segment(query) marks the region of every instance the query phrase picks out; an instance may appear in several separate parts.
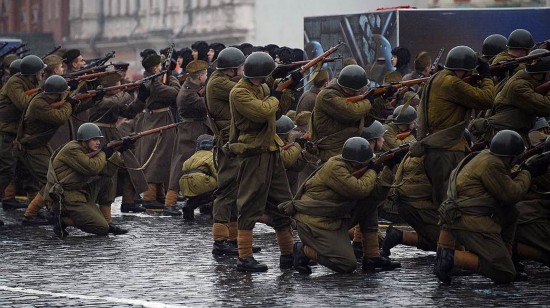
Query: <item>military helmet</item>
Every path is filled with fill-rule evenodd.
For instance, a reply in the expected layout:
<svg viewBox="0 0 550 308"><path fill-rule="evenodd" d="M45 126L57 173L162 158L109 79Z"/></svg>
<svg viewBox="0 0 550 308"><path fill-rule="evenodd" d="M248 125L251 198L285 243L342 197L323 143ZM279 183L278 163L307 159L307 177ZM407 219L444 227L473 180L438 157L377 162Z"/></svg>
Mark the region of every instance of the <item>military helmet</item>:
<svg viewBox="0 0 550 308"><path fill-rule="evenodd" d="M245 61L245 57L242 51L237 48L233 47L229 47L222 50L219 54L217 60L217 65L216 69L220 70L232 68L237 68L241 66Z"/></svg>
<svg viewBox="0 0 550 308"><path fill-rule="evenodd" d="M517 29L513 31L512 31L508 38L507 43L507 47L510 48L514 48L531 49L535 44L534 40L530 32L524 29Z"/></svg>
<svg viewBox="0 0 550 308"><path fill-rule="evenodd" d="M536 60L531 63L526 65L526 71L529 73L542 73L549 72L550 70L550 54L549 56L545 56ZM528 54L530 55L534 55L544 53L548 53L549 51L545 49L535 49Z"/></svg>
<svg viewBox="0 0 550 308"><path fill-rule="evenodd" d="M539 117L536 121L531 130L532 131L536 131L541 129L550 127L550 126L547 120L543 117Z"/></svg>
<svg viewBox="0 0 550 308"><path fill-rule="evenodd" d="M276 133L279 134L286 134L293 130L296 126L290 117L286 116L287 115L282 115L276 122Z"/></svg>
<svg viewBox="0 0 550 308"><path fill-rule="evenodd" d="M521 136L517 132L510 130L502 130L495 135L491 141L490 146L490 152L495 155L500 156L517 156L521 154L525 151L525 145L523 140Z"/></svg>
<svg viewBox="0 0 550 308"><path fill-rule="evenodd" d="M266 77L270 76L276 67L274 60L267 53L263 52L254 52L245 59L244 65L244 77L249 78L259 78Z"/></svg>
<svg viewBox="0 0 550 308"><path fill-rule="evenodd" d="M357 91L359 90L369 83L369 80L365 71L361 66L355 65L348 65L342 69L337 79L337 84L342 87Z"/></svg>
<svg viewBox="0 0 550 308"><path fill-rule="evenodd" d="M48 66L46 65L45 65L40 57L33 55L29 55L27 56L26 56L22 59L20 67L22 76L23 75L34 75L38 73Z"/></svg>
<svg viewBox="0 0 550 308"><path fill-rule="evenodd" d="M77 141L87 141L91 139L98 138L103 138L102 132L101 131L97 125L93 123L84 123L78 128L77 135Z"/></svg>
<svg viewBox="0 0 550 308"><path fill-rule="evenodd" d="M211 150L213 147L213 136L208 134L201 134L197 139L197 151L200 150Z"/></svg>
<svg viewBox="0 0 550 308"><path fill-rule="evenodd" d="M16 73L20 72L21 59L15 59L9 66L9 71L11 76L15 75Z"/></svg>
<svg viewBox="0 0 550 308"><path fill-rule="evenodd" d="M490 57L495 56L505 50L506 50L507 46L507 38L500 34L492 34L485 38L483 42L482 49L482 55L484 56L488 56Z"/></svg>
<svg viewBox="0 0 550 308"><path fill-rule="evenodd" d="M380 122L376 120L369 126L364 128L362 132L361 137L367 140L370 140L379 138L383 137L386 131L387 131L385 127L383 126L381 122Z"/></svg>
<svg viewBox="0 0 550 308"><path fill-rule="evenodd" d="M415 109L411 106L407 106L407 108L403 111L402 112L403 105L399 105L401 106L396 107L393 113L393 123L396 124L408 124L416 120L417 118L417 113Z"/></svg>
<svg viewBox="0 0 550 308"><path fill-rule="evenodd" d="M544 146L543 152L549 152L550 150L550 137L547 137L545 141Z"/></svg>
<svg viewBox="0 0 550 308"><path fill-rule="evenodd" d="M478 63L478 59L474 50L467 46L456 46L450 50L447 56L444 68L451 70L461 70L472 71L477 67Z"/></svg>
<svg viewBox="0 0 550 308"><path fill-rule="evenodd" d="M45 82L43 88L44 93L61 93L65 92L69 88L67 83L65 79L62 77L58 75L53 75L49 77L48 77Z"/></svg>
<svg viewBox="0 0 550 308"><path fill-rule="evenodd" d="M375 155L369 145L369 142L363 138L359 137L350 137L344 144L342 150L342 158L347 161L361 163L365 163L372 159Z"/></svg>

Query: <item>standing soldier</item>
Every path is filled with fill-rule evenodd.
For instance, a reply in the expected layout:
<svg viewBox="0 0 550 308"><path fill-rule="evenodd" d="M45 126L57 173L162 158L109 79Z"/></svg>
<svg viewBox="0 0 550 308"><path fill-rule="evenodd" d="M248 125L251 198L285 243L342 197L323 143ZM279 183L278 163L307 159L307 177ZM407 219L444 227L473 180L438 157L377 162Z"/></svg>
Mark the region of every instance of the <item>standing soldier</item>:
<svg viewBox="0 0 550 308"><path fill-rule="evenodd" d="M186 66L186 71L189 75L180 89L176 100L180 121L185 122L177 127L177 139L173 147L170 171L170 179L165 201L164 215L180 216L181 212L176 209L177 198L180 190L179 181L183 173L181 167L186 160L196 151L196 141L199 135L209 134L210 130L207 124L207 113L204 98L199 92L204 88L207 77L208 62L197 60L190 63Z"/></svg>
<svg viewBox="0 0 550 308"><path fill-rule="evenodd" d="M358 95L360 90L369 82L365 70L361 67L357 65L348 65L341 71L336 83L330 85L318 94L312 117L312 140L318 149L318 155L322 162L326 162L331 157L340 154L345 141L351 137L358 136L361 134L367 114L371 108L371 103L367 98L355 103L346 102L346 98Z"/></svg>
<svg viewBox="0 0 550 308"><path fill-rule="evenodd" d="M50 77L45 81L42 92L33 97L29 104L19 128L18 141L19 147L18 152L18 156L22 158L25 165L30 171L33 177L39 184L41 188L45 187L49 161L53 151L49 146L49 142L59 127L68 121L72 112L72 107L70 103L62 100L64 95L68 89L67 83L63 77L55 75ZM23 224L29 225L46 224L47 222L38 218L38 213L43 204L43 190L36 195L29 204L24 214Z"/></svg>
<svg viewBox="0 0 550 308"><path fill-rule="evenodd" d="M238 48L228 47L219 53L216 70L212 74L206 86L206 98L207 110L214 136L215 154L217 165L217 188L213 205L213 219L212 234L214 242L212 253L216 255L237 254L237 209L236 202L238 186L235 180L235 172L239 167L238 157L221 149L229 140L229 129L231 118L229 99L230 92L237 83L232 79L242 77L245 56Z"/></svg>
<svg viewBox="0 0 550 308"><path fill-rule="evenodd" d="M164 195L164 188L169 179L172 153L176 134L174 130L167 130L160 136L147 136L140 139L137 145L136 157L141 164L149 162L144 171L148 186L147 190L143 193L143 205L147 210L158 211L164 211L164 204L158 201L156 197ZM178 80L173 76L167 76L166 85L162 81L163 77L157 77L152 79L149 86L150 94L146 100L145 108L139 131L148 130L173 123L173 117L169 107L175 103L180 87ZM161 70L161 56L156 54L151 54L142 61L142 64L148 74L158 74Z"/></svg>
<svg viewBox="0 0 550 308"><path fill-rule="evenodd" d="M117 152L105 146L101 149L101 131L94 123L85 123L77 130L77 140L71 141L54 153L50 161L47 184L44 191L46 201L51 203L53 209L58 215L54 227L54 233L63 238L69 234L65 229L69 224L85 232L99 235L116 234L124 234L128 231L111 224L110 207L113 200L108 197L108 191L113 188L112 179L122 161L119 151L124 152L132 143L125 143ZM104 211L108 206L108 212Z"/></svg>
<svg viewBox="0 0 550 308"><path fill-rule="evenodd" d="M521 171L513 178L510 170L514 159L525 151L524 143L520 135L513 131L505 130L496 134L492 140L489 149L484 150L478 154L472 154L462 161L451 175L449 182L449 189L448 200L440 206L440 212L441 228L451 232L458 242L464 245L466 251L454 250L454 246L439 246L434 272L441 281L447 284L451 282L449 271L454 267L468 270L482 274L497 283L510 283L516 278L516 271L511 257L512 253L512 243L517 217L517 212L514 207L515 203L521 200L529 188L531 180L530 172L536 168L527 168L531 171ZM547 163L543 171L548 167Z"/></svg>
<svg viewBox="0 0 550 308"><path fill-rule="evenodd" d="M280 265L282 269L291 268L293 263L293 238L290 227L291 219L278 212L277 205L291 199L288 182L280 156L279 147L284 144L275 133L276 120L286 112L289 106L283 104L284 100L278 100L282 93L270 88L264 83L276 67L275 62L267 53L255 52L248 57L244 64L244 76L231 91L230 96L231 122L230 126L229 149L233 154L239 156L237 203L237 207L239 211L238 226L238 243L239 257L237 263L237 269L241 271L262 272L268 269L266 265L254 260L252 247L253 237L253 229L256 223L264 213L270 216L271 226L275 229L278 244L281 252ZM294 83L300 81L293 78Z"/></svg>
<svg viewBox="0 0 550 308"><path fill-rule="evenodd" d="M25 92L38 87L43 78L43 71L46 66L40 58L34 55L30 55L23 58L21 65L21 71L10 78L6 84L0 91L0 191L4 191L9 184L14 181L16 168L20 172L24 172L30 174L23 162L21 156L14 156L12 152L13 147L13 143L17 136L20 121L33 97ZM31 176L23 178L26 183L25 189L30 197L32 200L40 188L37 182ZM9 204L10 199L15 200L15 190L13 190L13 196L4 196L3 203Z"/></svg>

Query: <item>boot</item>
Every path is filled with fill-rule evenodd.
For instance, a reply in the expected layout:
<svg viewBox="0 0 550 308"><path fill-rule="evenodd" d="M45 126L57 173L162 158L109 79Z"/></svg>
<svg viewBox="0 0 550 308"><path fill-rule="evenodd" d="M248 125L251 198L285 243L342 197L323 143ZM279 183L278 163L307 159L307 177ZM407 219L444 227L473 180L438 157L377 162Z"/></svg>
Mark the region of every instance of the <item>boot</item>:
<svg viewBox="0 0 550 308"><path fill-rule="evenodd" d="M182 209L183 214L183 218L186 220L193 220L195 219L194 214L195 207L189 205L189 203L187 203Z"/></svg>
<svg viewBox="0 0 550 308"><path fill-rule="evenodd" d="M357 260L361 260L361 259L363 256L363 251L362 242L353 241L352 244L353 249L355 256Z"/></svg>
<svg viewBox="0 0 550 308"><path fill-rule="evenodd" d="M50 221L47 219L43 217L35 216L24 216L22 221L22 225L27 226L34 226L51 225Z"/></svg>
<svg viewBox="0 0 550 308"><path fill-rule="evenodd" d="M8 199L3 199L2 202L2 206L3 210L7 211L8 210L22 209L27 207L26 205L21 203L17 200L14 198L10 198Z"/></svg>
<svg viewBox="0 0 550 308"><path fill-rule="evenodd" d="M377 268L383 271L387 271L402 267L400 263L396 261L392 261L389 257L377 256L379 257L363 257L362 265L362 269L363 273L370 272L374 272Z"/></svg>
<svg viewBox="0 0 550 308"><path fill-rule="evenodd" d="M164 210L164 204L159 202L155 200L151 201L145 201L145 199L142 203L142 207L148 212L163 212Z"/></svg>
<svg viewBox="0 0 550 308"><path fill-rule="evenodd" d="M244 259L238 258L237 263L237 269L238 271L247 272L266 272L268 269L267 265L261 263L256 260L255 260L253 256L249 256Z"/></svg>
<svg viewBox="0 0 550 308"><path fill-rule="evenodd" d="M231 245L228 241L224 240L216 240L218 241L214 241L212 252L213 255L219 255L217 256L226 255L238 255L238 250L236 245Z"/></svg>
<svg viewBox="0 0 550 308"><path fill-rule="evenodd" d="M122 203L121 206L121 212L124 213L131 213L129 212L138 213L142 213L146 211L147 210L140 205L135 203Z"/></svg>
<svg viewBox="0 0 550 308"><path fill-rule="evenodd" d="M285 270L290 269L293 267L294 259L294 255L292 254L287 254L285 255L281 255L280 258L280 264L279 262L280 268L281 270Z"/></svg>
<svg viewBox="0 0 550 308"><path fill-rule="evenodd" d="M388 257L392 254L390 250L394 247L403 242L403 232L393 227L393 225L389 225L389 226L386 231L386 235L382 245L382 250L381 255L384 256Z"/></svg>
<svg viewBox="0 0 550 308"><path fill-rule="evenodd" d="M109 224L109 230L108 232L113 234L116 235L120 235L128 233L128 230L120 227L113 224Z"/></svg>
<svg viewBox="0 0 550 308"><path fill-rule="evenodd" d="M293 262L294 268L297 271L301 274L306 274L308 275L312 273L311 267L309 265L310 259L305 255L304 250L304 244L301 242L296 242L294 245L294 258Z"/></svg>
<svg viewBox="0 0 550 308"><path fill-rule="evenodd" d="M164 216L168 216L181 217L182 213L174 206L166 206L164 209L163 214Z"/></svg>
<svg viewBox="0 0 550 308"><path fill-rule="evenodd" d="M451 278L449 274L454 265L454 250L449 248L438 247L436 254L436 262L434 266L434 273L440 281L447 285L451 283Z"/></svg>

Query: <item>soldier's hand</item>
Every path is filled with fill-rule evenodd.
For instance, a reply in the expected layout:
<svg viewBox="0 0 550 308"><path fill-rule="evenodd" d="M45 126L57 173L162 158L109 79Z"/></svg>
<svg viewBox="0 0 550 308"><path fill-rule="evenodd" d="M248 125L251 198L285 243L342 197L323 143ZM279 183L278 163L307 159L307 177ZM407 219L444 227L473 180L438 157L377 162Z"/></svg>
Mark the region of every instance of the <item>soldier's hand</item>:
<svg viewBox="0 0 550 308"><path fill-rule="evenodd" d="M71 90L73 91L78 87L79 81L75 79L72 79L68 81L68 84Z"/></svg>
<svg viewBox="0 0 550 308"><path fill-rule="evenodd" d="M491 78L491 75L488 62L480 58L478 58L478 64L477 68L476 68L481 78Z"/></svg>
<svg viewBox="0 0 550 308"><path fill-rule="evenodd" d="M111 157L113 154L115 150L111 147L109 147L106 145L104 145L101 149L105 154L107 158Z"/></svg>
<svg viewBox="0 0 550 308"><path fill-rule="evenodd" d="M135 143L138 140L136 139L132 139L127 137L123 137L125 138L122 138L123 143L122 146L121 145L118 150L121 154L122 153L132 148Z"/></svg>
<svg viewBox="0 0 550 308"><path fill-rule="evenodd" d="M382 170L384 166L382 165L376 164L372 159L369 163L369 168L373 170L377 173L380 173Z"/></svg>
<svg viewBox="0 0 550 308"><path fill-rule="evenodd" d="M295 142L299 144L302 149L306 149L305 148L307 141L303 136L301 137L297 137L295 140Z"/></svg>
<svg viewBox="0 0 550 308"><path fill-rule="evenodd" d="M398 89L390 85L386 87L386 91L383 95L383 98L386 99L393 97L398 91Z"/></svg>
<svg viewBox="0 0 550 308"><path fill-rule="evenodd" d="M294 89L297 87L303 77L303 76L299 70L295 70L290 73L292 81L291 86L290 84L289 88Z"/></svg>
<svg viewBox="0 0 550 308"><path fill-rule="evenodd" d="M283 92L276 91L275 88L271 88L270 91L270 96L277 98L279 100L281 99L282 93Z"/></svg>
<svg viewBox="0 0 550 308"><path fill-rule="evenodd" d="M71 104L72 108L74 108L79 102L79 101L71 97L68 97L64 100Z"/></svg>
<svg viewBox="0 0 550 308"><path fill-rule="evenodd" d="M98 91L94 97L93 96L93 101L94 103L99 102L104 98L105 94L105 92L103 91L99 91L99 93Z"/></svg>
<svg viewBox="0 0 550 308"><path fill-rule="evenodd" d="M550 156L544 155L538 155L528 160L522 165L522 169L525 170L529 171L532 177L535 177L540 176L546 174L548 167L550 163Z"/></svg>

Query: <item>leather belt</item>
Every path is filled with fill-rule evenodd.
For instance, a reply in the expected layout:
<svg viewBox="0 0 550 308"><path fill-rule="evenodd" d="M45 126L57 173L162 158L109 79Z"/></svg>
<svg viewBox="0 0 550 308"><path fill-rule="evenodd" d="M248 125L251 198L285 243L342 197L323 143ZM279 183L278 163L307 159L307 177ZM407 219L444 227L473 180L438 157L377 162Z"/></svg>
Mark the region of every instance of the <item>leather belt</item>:
<svg viewBox="0 0 550 308"><path fill-rule="evenodd" d="M153 109L144 109L144 112L154 113L158 113L165 112L170 110L169 107L163 107L165 108Z"/></svg>

